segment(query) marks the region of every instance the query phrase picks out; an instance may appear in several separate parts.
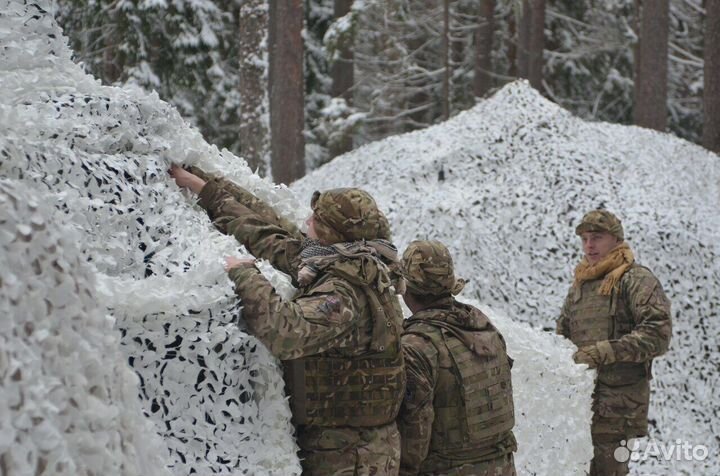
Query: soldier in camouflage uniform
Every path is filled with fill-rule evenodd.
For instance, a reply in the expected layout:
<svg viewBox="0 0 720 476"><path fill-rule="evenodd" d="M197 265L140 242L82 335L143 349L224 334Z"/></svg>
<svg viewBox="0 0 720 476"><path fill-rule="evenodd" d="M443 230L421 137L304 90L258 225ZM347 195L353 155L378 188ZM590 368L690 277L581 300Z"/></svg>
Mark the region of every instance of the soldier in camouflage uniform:
<svg viewBox="0 0 720 476"><path fill-rule="evenodd" d="M614 452L626 440L647 435L651 369L652 360L667 351L671 336L671 322L670 305L659 282L648 268L636 264L632 251L625 241L622 224L616 216L605 210L596 210L585 214L575 233L580 236L585 256L575 269L575 277L557 322L557 332L572 341L579 349L574 356L574 361L598 370L592 404L594 413L591 429L594 451L590 472L591 476L619 476L628 474L628 463L615 461Z"/></svg>
<svg viewBox="0 0 720 476"><path fill-rule="evenodd" d="M446 247L437 241L415 241L409 245L402 258L402 268L407 288L404 299L413 314L404 324L402 343L407 375L406 393L398 419L401 436L401 475L430 475L515 476L513 453L516 449L516 441L513 434L514 418L511 377L511 363L503 337L479 309L456 301L454 297L464 287L464 281L455 278L452 259Z"/></svg>
<svg viewBox="0 0 720 476"><path fill-rule="evenodd" d="M399 468L399 434L395 421L404 389L405 377L400 341L402 314L394 289L401 283L396 249L390 242L389 224L370 196L360 189L335 189L313 195L307 236L248 191L222 179L196 175L176 167L170 171L178 184L199 193L200 205L205 208L219 230L233 236L255 256L269 260L274 267L290 275L299 289L292 301L283 300L250 260L227 258L229 276L243 305L243 317L250 330L283 364L304 475L397 475Z"/></svg>

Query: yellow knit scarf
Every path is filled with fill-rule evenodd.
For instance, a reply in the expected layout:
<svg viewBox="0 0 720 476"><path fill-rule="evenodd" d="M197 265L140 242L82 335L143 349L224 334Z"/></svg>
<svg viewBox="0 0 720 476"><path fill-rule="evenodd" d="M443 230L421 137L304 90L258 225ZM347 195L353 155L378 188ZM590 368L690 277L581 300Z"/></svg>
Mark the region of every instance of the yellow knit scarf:
<svg viewBox="0 0 720 476"><path fill-rule="evenodd" d="M630 267L634 261L634 256L628 244L623 242L612 249L608 255L596 264L590 265L586 258L582 259L575 269L575 277L574 286L580 286L583 282L598 279L605 276L599 291L600 295L610 295L612 291L618 284L623 275Z"/></svg>

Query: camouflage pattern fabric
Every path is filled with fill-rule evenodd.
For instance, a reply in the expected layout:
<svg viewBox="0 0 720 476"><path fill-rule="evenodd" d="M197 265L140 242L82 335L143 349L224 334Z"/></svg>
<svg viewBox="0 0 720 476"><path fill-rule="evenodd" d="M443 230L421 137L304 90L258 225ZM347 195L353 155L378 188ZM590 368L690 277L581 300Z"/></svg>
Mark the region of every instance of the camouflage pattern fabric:
<svg viewBox="0 0 720 476"><path fill-rule="evenodd" d="M405 321L405 332L402 338L407 377L406 394L398 417L402 446L400 475L437 475L442 474L465 475L515 475L512 453L516 448L516 442L511 430L514 423L509 359L506 353L504 340L484 314L474 307L457 302L450 296L434 302L431 308L420 311ZM490 394L494 405L484 400Z"/></svg>
<svg viewBox="0 0 720 476"><path fill-rule="evenodd" d="M622 277L618 287L607 297L598 292L604 278L583 282L579 285L571 287L557 322L557 332L571 340L580 348L595 345L604 361L598 365L595 390L593 396L593 418L591 430L595 442L597 455L605 454L596 442L617 441L647 434L651 370L652 360L668 351L671 335L671 320L670 303L656 277L645 267L633 264Z"/></svg>
<svg viewBox="0 0 720 476"><path fill-rule="evenodd" d="M447 248L441 242L434 241L414 241L410 243L403 254L401 265L407 288L413 294L422 296L427 295L439 296L446 295L457 295L464 288L465 280L455 278L453 260Z"/></svg>
<svg viewBox="0 0 720 476"><path fill-rule="evenodd" d="M514 458L512 454L508 455L488 461L470 465L466 465L443 472L443 476L518 476L515 469Z"/></svg>
<svg viewBox="0 0 720 476"><path fill-rule="evenodd" d="M297 287L297 274L300 261L300 254L305 238L298 228L287 220L280 218L272 208L248 191L222 178L212 178L203 188L199 196L199 205L205 209L213 223L222 233L231 235L252 254L257 257L268 259L275 268L289 275Z"/></svg>
<svg viewBox="0 0 720 476"><path fill-rule="evenodd" d="M606 232L611 234L620 240L624 240L624 231L620 220L613 214L606 210L594 210L585 214L580 224L577 226L575 231L578 236L585 232Z"/></svg>
<svg viewBox="0 0 720 476"><path fill-rule="evenodd" d="M379 209L374 199L365 191L355 188L339 188L321 192L314 192L311 202L311 207L317 220L316 229L321 240L330 244L334 243L381 239L391 240L389 221Z"/></svg>
<svg viewBox="0 0 720 476"><path fill-rule="evenodd" d="M589 476L626 476L629 472L629 461L619 462L615 456L615 451L621 447L621 439L614 439L611 441L603 441L605 442L594 441L594 455L590 469Z"/></svg>
<svg viewBox="0 0 720 476"><path fill-rule="evenodd" d="M303 475L318 476L374 476L397 475L400 456L400 436L395 424L365 429L351 428L328 428L316 427L300 432L298 442L302 449L299 455L302 460Z"/></svg>
<svg viewBox="0 0 720 476"><path fill-rule="evenodd" d="M369 286L380 273L372 264L382 267L378 261L348 259L334 268L329 267L313 282L301 288L291 301L283 300L254 266L243 266L231 269L229 275L243 304L243 317L250 331L277 357L287 365L310 357L321 364L323 355L351 362L356 358L366 357L379 327L375 321L377 302L372 303L360 284ZM245 190L221 179L211 179L200 192L200 202L222 232L232 235L255 256L269 260L274 267L290 275L297 285L297 274L305 238L295 227L286 225L271 208ZM347 459L329 457L336 452L328 450L342 448L342 454L356 454L355 474L396 474L399 463L397 453L388 448L388 441L394 441L395 423L391 422L383 432L376 427L357 428L298 425L297 430L298 442L302 451L304 474L345 474L349 464ZM389 340L388 352L392 347L401 358L399 340L402 316L397 299L388 287L380 297L386 305L380 304L388 323L381 322L385 332L378 340ZM381 402L384 411L399 407L399 399L395 397ZM301 400L302 396L296 395L289 389L291 400ZM402 359L400 359L392 370L402 370Z"/></svg>

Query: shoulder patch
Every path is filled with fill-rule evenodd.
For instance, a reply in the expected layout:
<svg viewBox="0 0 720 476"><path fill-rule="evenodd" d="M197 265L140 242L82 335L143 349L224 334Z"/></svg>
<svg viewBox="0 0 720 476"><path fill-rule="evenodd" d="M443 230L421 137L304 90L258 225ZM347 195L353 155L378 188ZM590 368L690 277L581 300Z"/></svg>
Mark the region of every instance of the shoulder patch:
<svg viewBox="0 0 720 476"><path fill-rule="evenodd" d="M341 300L334 296L328 296L323 303L319 304L318 311L327 316L339 313L341 309Z"/></svg>

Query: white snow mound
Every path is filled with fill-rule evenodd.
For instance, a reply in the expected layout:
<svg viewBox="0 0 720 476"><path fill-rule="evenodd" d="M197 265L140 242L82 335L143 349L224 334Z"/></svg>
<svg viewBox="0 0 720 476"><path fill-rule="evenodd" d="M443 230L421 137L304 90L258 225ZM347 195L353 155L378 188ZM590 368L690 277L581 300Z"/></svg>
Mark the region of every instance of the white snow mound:
<svg viewBox="0 0 720 476"><path fill-rule="evenodd" d="M720 474L719 444L720 354L716 341L720 331L720 271L718 235L720 228L720 157L668 134L628 126L585 122L540 96L523 80L509 85L471 109L442 124L427 129L372 143L336 159L291 186L302 197L317 189L350 186L366 187L388 213L398 246L403 247L414 239L439 239L452 251L458 274L471 280L464 293L508 316L539 328L552 329L582 250L573 230L586 210L608 208L622 219L627 239L640 263L653 269L673 302L674 336L669 353L655 362L651 411L651 437L657 451L644 451L632 474L679 475ZM709 449L707 458L677 457L676 446L684 444ZM516 402L545 391L541 379L525 388L516 384ZM537 411L518 419L519 431L535 426L544 416ZM552 410L563 415L563 403Z"/></svg>

